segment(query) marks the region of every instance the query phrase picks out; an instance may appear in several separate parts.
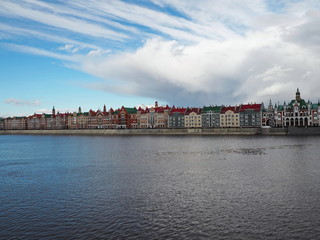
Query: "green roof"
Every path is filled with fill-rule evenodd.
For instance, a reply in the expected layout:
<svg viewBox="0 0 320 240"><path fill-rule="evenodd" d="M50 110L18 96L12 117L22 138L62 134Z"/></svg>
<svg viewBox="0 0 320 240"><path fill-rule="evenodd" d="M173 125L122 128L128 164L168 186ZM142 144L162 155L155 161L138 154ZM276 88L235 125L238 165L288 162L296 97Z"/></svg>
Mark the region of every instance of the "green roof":
<svg viewBox="0 0 320 240"><path fill-rule="evenodd" d="M284 109L283 105L278 105L277 108L278 111L282 111Z"/></svg>
<svg viewBox="0 0 320 240"><path fill-rule="evenodd" d="M13 118L17 119L21 119L26 118L25 116L21 116L17 117L16 116Z"/></svg>
<svg viewBox="0 0 320 240"><path fill-rule="evenodd" d="M50 114L44 114L45 116L45 118L51 118L53 116Z"/></svg>
<svg viewBox="0 0 320 240"><path fill-rule="evenodd" d="M119 114L120 111L116 110L118 111L115 111L111 114L114 115Z"/></svg>
<svg viewBox="0 0 320 240"><path fill-rule="evenodd" d="M77 113L77 116L81 116L81 115L85 116L89 116L89 113L88 112L84 112L82 113Z"/></svg>
<svg viewBox="0 0 320 240"><path fill-rule="evenodd" d="M300 104L300 108L302 108L302 106L305 106L307 108L308 107L304 99L301 99L301 100L297 102ZM294 105L296 101L297 100L292 100L288 105L288 107L289 105L292 109Z"/></svg>
<svg viewBox="0 0 320 240"><path fill-rule="evenodd" d="M135 108L125 108L128 113L128 114L132 114L137 113L137 109Z"/></svg>
<svg viewBox="0 0 320 240"><path fill-rule="evenodd" d="M208 113L207 112L211 111L215 113L220 113L221 109L221 106L207 106L209 107L204 106L202 109L203 114L204 113Z"/></svg>

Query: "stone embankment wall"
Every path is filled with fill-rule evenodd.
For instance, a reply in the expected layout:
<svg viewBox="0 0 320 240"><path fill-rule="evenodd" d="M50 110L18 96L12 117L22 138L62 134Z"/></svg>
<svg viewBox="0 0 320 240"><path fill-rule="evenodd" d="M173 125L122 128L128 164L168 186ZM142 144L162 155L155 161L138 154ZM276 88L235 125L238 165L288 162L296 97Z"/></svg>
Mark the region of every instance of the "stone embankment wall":
<svg viewBox="0 0 320 240"><path fill-rule="evenodd" d="M0 130L0 135L104 135L108 136L117 135L275 135L273 136L282 135L320 135L320 127L299 128L297 127L291 127L287 128L244 128L223 128L201 129L100 129L68 130Z"/></svg>
<svg viewBox="0 0 320 240"><path fill-rule="evenodd" d="M302 127L288 127L288 135L320 135L320 128L318 127L310 127L306 128Z"/></svg>
<svg viewBox="0 0 320 240"><path fill-rule="evenodd" d="M261 135L261 128L215 128L213 129L100 129L68 130L0 130L0 135L21 135L19 134L28 135Z"/></svg>

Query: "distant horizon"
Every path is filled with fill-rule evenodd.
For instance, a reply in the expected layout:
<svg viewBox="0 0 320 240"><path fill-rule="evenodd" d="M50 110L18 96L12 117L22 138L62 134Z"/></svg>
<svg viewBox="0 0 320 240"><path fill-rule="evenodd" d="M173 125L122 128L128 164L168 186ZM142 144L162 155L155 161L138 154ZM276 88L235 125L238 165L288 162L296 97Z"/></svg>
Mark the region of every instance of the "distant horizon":
<svg viewBox="0 0 320 240"><path fill-rule="evenodd" d="M290 100L284 100L283 103L277 102L273 102L271 98L267 103L263 102L250 102L246 103L230 104L208 104L201 106L195 106L179 105L159 104L159 106L164 106L168 105L171 109L173 107L178 108L201 108L211 106L221 106L225 107L232 106L251 105L256 104L263 104L264 107L267 108L271 99L272 106L278 105L282 105L291 101L295 99L293 98ZM87 109L83 109L80 105L78 108L74 109L71 111L64 111L65 107L60 110L54 106L55 110L56 113L60 113L63 114L67 113L71 114L75 112L78 113L79 109L79 107L81 108L81 112L87 112L91 111L91 110L95 112L100 111L98 110L103 111L103 107L106 106L107 111L112 110L110 109L117 110L123 108L121 107L130 108L134 108L138 109L140 106L142 109L151 108L155 106L155 104L151 105L153 104L148 105L142 104L134 106L130 106L127 104L128 105L117 106L119 107L114 107L112 106L108 107L105 105L96 109L91 108ZM17 117L24 117L31 116L34 114L50 114L52 113L52 109L50 110L45 111L47 112L37 112L26 114L17 115L11 116L1 116L0 114L0 118ZM302 97L301 99L305 101L310 101L310 103L315 104L315 102L308 100L306 100ZM319 100L316 102L319 103ZM159 101L154 101L157 102Z"/></svg>
<svg viewBox="0 0 320 240"><path fill-rule="evenodd" d="M0 3L0 76L1 82L0 117L20 115L51 111L52 106L61 107L61 112L73 111L80 106L84 109L97 109L105 104L109 107L150 105L157 101L162 105L188 106L219 105L232 105L250 102L263 102L267 104L270 99L275 103L286 101L292 98L295 90L300 87L302 98L315 102L320 98L318 94L320 87L320 71L319 67L320 51L318 26L320 22L320 2L307 0L289 0L279 1L259 0L255 1L239 0L214 1L208 0L179 0L175 1L163 0L137 1L139 0L85 1L3 0Z"/></svg>

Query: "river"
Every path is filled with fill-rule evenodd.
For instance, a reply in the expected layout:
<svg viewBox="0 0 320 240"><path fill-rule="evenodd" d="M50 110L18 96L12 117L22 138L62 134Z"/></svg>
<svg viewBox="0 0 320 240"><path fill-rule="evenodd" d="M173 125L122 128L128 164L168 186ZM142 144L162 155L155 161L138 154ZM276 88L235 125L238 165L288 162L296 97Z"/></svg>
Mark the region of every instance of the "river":
<svg viewBox="0 0 320 240"><path fill-rule="evenodd" d="M214 136L59 136L4 135L0 137L0 239L320 239L320 137L308 137Z"/></svg>

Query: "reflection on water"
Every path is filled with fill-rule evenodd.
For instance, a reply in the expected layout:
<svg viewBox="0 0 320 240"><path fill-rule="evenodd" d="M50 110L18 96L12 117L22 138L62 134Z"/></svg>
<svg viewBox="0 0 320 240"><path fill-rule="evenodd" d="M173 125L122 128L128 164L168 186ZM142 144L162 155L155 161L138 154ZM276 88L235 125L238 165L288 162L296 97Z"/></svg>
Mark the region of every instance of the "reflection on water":
<svg viewBox="0 0 320 240"><path fill-rule="evenodd" d="M1 191L0 218L0 239L318 239L320 220L320 171L319 150L320 140L316 137L215 137L188 136L84 137L47 136L0 136L0 187Z"/></svg>

